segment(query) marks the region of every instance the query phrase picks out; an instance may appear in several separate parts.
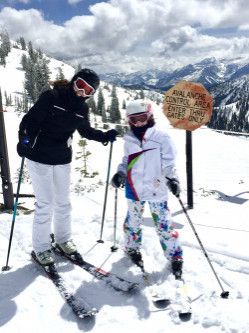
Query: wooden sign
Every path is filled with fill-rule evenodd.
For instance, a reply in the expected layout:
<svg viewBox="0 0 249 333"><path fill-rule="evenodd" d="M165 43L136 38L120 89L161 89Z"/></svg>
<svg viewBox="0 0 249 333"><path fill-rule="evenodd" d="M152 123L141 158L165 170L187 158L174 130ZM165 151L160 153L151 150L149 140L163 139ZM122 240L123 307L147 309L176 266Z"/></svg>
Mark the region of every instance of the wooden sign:
<svg viewBox="0 0 249 333"><path fill-rule="evenodd" d="M164 100L163 111L165 115L173 126L177 128L184 129L189 131L193 131L206 123L210 120L213 104L213 99L209 93L204 86L200 83L193 82L187 81L181 81L166 92Z"/></svg>

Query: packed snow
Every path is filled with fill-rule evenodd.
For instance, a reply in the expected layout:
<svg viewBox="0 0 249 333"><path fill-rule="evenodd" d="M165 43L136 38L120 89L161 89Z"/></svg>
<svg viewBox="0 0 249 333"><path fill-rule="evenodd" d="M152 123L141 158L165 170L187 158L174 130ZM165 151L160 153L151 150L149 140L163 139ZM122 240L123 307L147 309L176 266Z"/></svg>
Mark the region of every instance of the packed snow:
<svg viewBox="0 0 249 333"><path fill-rule="evenodd" d="M33 213L35 198L19 198L19 208L15 221L15 225L9 261L10 271L0 272L0 333L38 332L90 332L99 333L104 331L123 333L131 332L144 333L185 332L198 333L202 332L213 333L221 332L244 333L249 332L249 286L248 282L249 266L248 240L249 182L248 176L249 156L249 138L228 136L203 127L192 133L193 139L193 155L194 209L187 210L223 288L230 293L229 299L220 298L222 290L202 251L194 233L176 197L170 195L169 203L176 229L179 233L184 251L184 265L183 274L192 308L192 318L188 321L180 321L178 314L179 299L175 281L170 272L170 266L164 257L147 207L144 217L142 253L146 270L150 275L150 282L157 289L170 297L173 302L164 308L157 306L150 299L149 290L142 278L141 270L130 263L123 250L123 235L122 226L126 213L126 201L123 190L118 190L117 239L118 251L114 252L110 249L114 241L114 190L110 185L108 192L103 234L104 243L99 243L100 234L110 145L106 147L99 143L88 141L87 149L92 153L88 158L89 171L100 173L96 177L84 179L82 191L76 194L75 187L79 177L76 169L83 161L74 159L80 150L78 145L79 135L74 136L74 155L72 173L72 236L80 252L86 260L105 270L131 281L141 283L136 290L126 293L116 291L80 268L61 258L55 257L58 270L77 297L82 297L100 311L92 318L78 319L42 270L31 258L32 245L31 240ZM185 139L185 131L172 128L162 112L162 105L153 105L157 125L171 136L178 150L177 166L182 188L181 199L187 209L187 201ZM16 151L18 125L22 118L11 111L4 113L13 186L16 193L17 180L16 176L21 160ZM1 265L5 267L12 219L12 213L0 212L0 251ZM115 173L118 164L122 159L123 142L121 137L113 145L111 176ZM21 186L21 193L32 193L32 185L26 180ZM128 96L119 88L120 100Z"/></svg>
<svg viewBox="0 0 249 333"><path fill-rule="evenodd" d="M78 319L37 264L31 260L30 254L32 250L31 237L33 213L26 215L21 209L16 217L14 233L9 263L12 270L0 274L1 285L0 318L1 332L31 332L35 329L38 332L75 332L86 331L101 332L108 329L109 332L163 332L167 330L174 332L247 332L249 326L248 311L249 289L248 285L249 259L247 242L249 229L247 220L249 192L248 169L249 162L246 152L249 147L248 139L228 136L206 129L197 129L193 135L194 209L187 211L205 248L224 289L231 293L228 299L220 298L221 289L176 198L170 195L169 205L184 248L184 276L193 311L192 318L187 322L181 322L177 314L177 298L166 308L157 308L150 300L148 289L143 282L140 270L133 266L123 251L123 237L122 226L126 211L126 201L123 190L118 190L117 242L118 252L111 252L110 248L113 244L114 228L114 190L109 186L103 234L103 244L97 242L100 236L109 152L110 147L89 141L87 147L93 153L89 158L90 167L100 174L94 178L86 180L86 189L80 194L74 193L72 184L72 211L73 238L83 256L87 261L127 279L141 284L138 290L125 294L114 290L81 269L56 256L58 270L74 291L78 297L82 296L100 311L94 318ZM164 258L148 211L145 211L142 252L146 269L155 285L170 296L173 300L176 292L174 288L175 282L169 271L169 265ZM185 133L170 126L165 117L157 124L169 133L177 146L178 152L177 166L181 181L182 191L181 197L186 207L185 142ZM13 173L20 163L20 159L15 152L16 130L20 120L14 113L5 114L11 168ZM0 215L1 223L0 244L2 267L6 260L12 216L5 212ZM121 159L123 142L120 138L114 143L111 170L112 175ZM34 210L35 198L20 198L19 205ZM32 193L32 186L26 182L21 188L21 193ZM74 170L72 180L77 177ZM75 156L78 148L75 143Z"/></svg>

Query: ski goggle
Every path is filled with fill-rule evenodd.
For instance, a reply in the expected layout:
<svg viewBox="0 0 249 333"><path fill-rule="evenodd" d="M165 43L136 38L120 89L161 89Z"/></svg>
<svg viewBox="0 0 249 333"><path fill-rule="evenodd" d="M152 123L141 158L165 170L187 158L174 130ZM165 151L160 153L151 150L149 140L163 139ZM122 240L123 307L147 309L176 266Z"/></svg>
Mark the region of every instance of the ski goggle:
<svg viewBox="0 0 249 333"><path fill-rule="evenodd" d="M151 113L146 112L144 113L129 115L128 118L129 122L136 126L142 126L146 125L147 122L151 115Z"/></svg>
<svg viewBox="0 0 249 333"><path fill-rule="evenodd" d="M151 117L152 113L151 105L149 104L148 103L147 111L145 112L134 114L128 115L127 117L129 122L135 126L142 126L146 125L147 122L150 117Z"/></svg>
<svg viewBox="0 0 249 333"><path fill-rule="evenodd" d="M95 89L90 85L83 79L79 77L74 81L74 85L76 89L82 91L85 96L90 96L94 94L95 93Z"/></svg>

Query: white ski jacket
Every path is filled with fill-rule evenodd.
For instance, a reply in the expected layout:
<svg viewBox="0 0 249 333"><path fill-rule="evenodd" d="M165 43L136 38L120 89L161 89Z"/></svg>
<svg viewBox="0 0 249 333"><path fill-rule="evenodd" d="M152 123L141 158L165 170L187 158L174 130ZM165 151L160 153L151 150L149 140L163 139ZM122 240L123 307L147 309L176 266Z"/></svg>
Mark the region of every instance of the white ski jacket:
<svg viewBox="0 0 249 333"><path fill-rule="evenodd" d="M124 137L125 142L124 147L124 156L121 163L118 167L118 171L122 171L126 176L126 198L138 201L168 201L168 189L166 184L167 180L165 177L178 179L175 168L176 147L168 134L156 128L156 124L154 126L146 130L142 144L140 141L134 134L132 130L128 130Z"/></svg>

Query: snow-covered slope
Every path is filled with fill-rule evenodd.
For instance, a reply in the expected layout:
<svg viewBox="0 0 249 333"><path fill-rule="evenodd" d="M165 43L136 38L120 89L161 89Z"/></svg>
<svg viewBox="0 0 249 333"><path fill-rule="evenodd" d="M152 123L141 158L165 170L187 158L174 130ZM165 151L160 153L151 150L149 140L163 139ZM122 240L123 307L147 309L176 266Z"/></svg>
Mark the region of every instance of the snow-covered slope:
<svg viewBox="0 0 249 333"><path fill-rule="evenodd" d="M32 249L31 236L33 213L25 215L21 212L17 215L10 259L11 271L0 273L0 320L1 332L8 333L23 331L28 332L75 332L88 331L99 333L104 331L123 333L129 331L162 333L166 331L180 332L247 332L248 327L249 291L248 285L249 263L247 240L249 231L247 218L249 206L248 156L244 152L249 149L249 140L237 137L229 137L201 128L193 133L194 209L188 212L207 251L222 284L226 290L230 291L230 297L226 300L219 297L221 290L175 197L171 196L169 203L175 223L184 247L184 275L189 295L192 301L193 314L190 322L180 322L177 313L177 304L172 304L165 309L155 307L149 299L148 292L143 284L139 270L131 265L129 259L124 256L122 226L126 211L126 202L123 191L119 190L118 199L118 214L117 239L119 250L113 254L109 249L113 244L114 190L109 188L103 238L104 244L96 243L100 236L100 231L105 187L100 181L105 182L108 163L109 146L105 147L98 143L90 142L87 147L93 154L89 157L90 169L100 172L98 177L85 181L86 187L90 188L89 180L93 185L94 191L84 191L78 195L74 193L72 183L73 225L73 237L80 251L87 260L130 280L142 283L139 290L126 295L113 290L87 273L69 263L57 258L58 270L78 296L84 297L100 310L95 318L82 320L76 318L54 287L37 265L31 260L30 253ZM175 297L174 281L169 273L169 265L164 258L147 208L145 214L142 252L146 268L157 287L162 286L171 297ZM177 165L182 185L182 200L186 205L185 146L185 132L171 128L159 107L156 112L159 126L167 131L175 141L178 151ZM17 127L19 120L14 113L5 113L10 159L13 172L20 164L20 159L15 152L15 139L12 133ZM3 212L0 216L1 229L0 234L0 257L5 266L12 215ZM122 155L123 139L119 139L114 144L111 172L113 175ZM35 199L19 199L20 205L34 209ZM21 191L32 192L31 185L26 182ZM74 157L78 150L75 137ZM77 173L73 167L73 179L77 179ZM77 163L74 159L73 166Z"/></svg>
<svg viewBox="0 0 249 333"><path fill-rule="evenodd" d="M0 85L3 96L5 91L8 95L11 94L13 101L15 96L20 97L24 89L23 85L24 81L24 72L22 68L21 62L21 58L24 53L28 56L28 52L16 48L12 48L6 59L6 66L0 66ZM61 67L66 78L70 79L74 75L75 69L71 66L55 59L50 57L46 57L50 60L49 67L51 74L51 80L55 79L58 72L58 67Z"/></svg>
<svg viewBox="0 0 249 333"><path fill-rule="evenodd" d="M110 145L104 146L99 143L88 141L87 149L92 153L88 159L89 171L96 171L100 174L94 178L84 179L83 184L85 188L79 193L75 193L75 186L79 177L76 168L82 161L74 159L79 151L77 143L80 138L76 133L74 140L74 155L72 173L72 222L73 238L84 258L100 267L133 281L140 282L140 286L136 292L125 294L115 291L79 268L61 259L56 258L58 270L78 297L82 296L100 310L94 318L86 319L77 319L50 281L32 260L30 255L32 248L31 240L33 213L27 215L19 209L16 220L9 262L12 270L0 273L0 333L65 332L88 332L101 333L105 331L112 333L120 332L154 333L175 332L208 333L227 332L246 333L248 329L249 292L248 281L249 269L248 236L249 184L248 175L249 155L245 153L249 148L249 139L222 135L204 127L193 132L194 209L188 212L224 288L231 293L228 299L220 299L221 289L202 252L194 234L176 198L170 195L169 205L184 248L184 276L193 311L191 321L181 322L177 316L178 304L175 282L170 274L169 265L163 256L148 208L145 211L142 253L146 269L151 275L151 279L159 290L163 290L176 301L166 308L158 308L150 301L148 291L143 283L139 269L133 266L123 253L123 237L122 226L126 213L126 202L123 189L118 191L118 206L117 243L119 250L113 253L109 249L113 245L114 197L114 190L109 187L103 236L104 244L97 243L100 233ZM172 129L162 112L162 104L153 104L155 117L159 127L167 131L174 141L178 151L177 166L182 188L181 198L186 206L186 186L185 131ZM16 173L21 161L16 152L17 130L21 118L10 107L8 112L4 113L13 186L15 192L17 183ZM12 93L22 91L22 84L18 81L21 77L22 71L13 68L19 67L15 56L0 73L1 87ZM0 212L0 251L1 267L6 264L12 215L5 212ZM115 171L122 157L123 143L120 137L114 144L111 169L111 176ZM35 206L35 198L19 198L20 206L33 210ZM134 96L133 92L118 87L119 100L131 100ZM31 183L25 182L21 187L21 193L32 193ZM104 89L107 105L110 100L110 92ZM21 76L14 84L12 77ZM73 69L68 68L68 75L73 73Z"/></svg>

